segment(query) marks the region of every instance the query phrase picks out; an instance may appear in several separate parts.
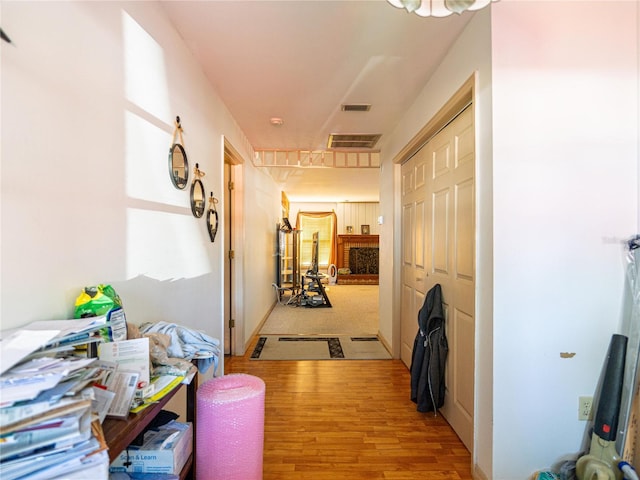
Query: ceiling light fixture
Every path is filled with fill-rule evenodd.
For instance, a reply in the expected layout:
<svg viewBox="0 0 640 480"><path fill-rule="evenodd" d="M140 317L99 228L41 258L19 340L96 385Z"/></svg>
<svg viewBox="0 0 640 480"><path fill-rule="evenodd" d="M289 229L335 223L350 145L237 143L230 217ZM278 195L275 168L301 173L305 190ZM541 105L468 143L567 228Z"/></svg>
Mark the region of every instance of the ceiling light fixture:
<svg viewBox="0 0 640 480"><path fill-rule="evenodd" d="M270 123L275 126L280 126L284 123L282 118L277 117L273 117L270 119Z"/></svg>
<svg viewBox="0 0 640 480"><path fill-rule="evenodd" d="M397 8L402 8L406 10L410 13L414 13L422 17L427 17L431 16L438 17L444 17L453 13L460 14L465 11L475 11L485 7L495 0L386 0L392 5Z"/></svg>

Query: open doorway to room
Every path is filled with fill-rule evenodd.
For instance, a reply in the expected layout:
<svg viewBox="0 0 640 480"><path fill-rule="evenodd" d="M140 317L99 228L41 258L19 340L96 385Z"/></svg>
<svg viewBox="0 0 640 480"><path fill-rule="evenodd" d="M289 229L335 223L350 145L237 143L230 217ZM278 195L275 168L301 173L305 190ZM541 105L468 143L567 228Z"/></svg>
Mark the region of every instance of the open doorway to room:
<svg viewBox="0 0 640 480"><path fill-rule="evenodd" d="M260 333L264 335L335 335L376 336L379 330L379 297L378 284L379 242L378 227L379 207L378 202L292 202L283 208L283 217L288 219L294 232L288 231L289 227L282 225L286 232L280 232L279 237L282 244L278 250L280 268L276 282L278 286L293 287L293 291L284 290L282 297L277 294L277 303L261 328ZM312 264L312 240L316 231L320 238L319 272L325 276L322 281L323 289L331 304L331 309L320 303L315 306L302 305L295 297L305 286L305 274ZM293 284L291 277L297 273L300 279ZM330 220L327 225L322 222Z"/></svg>
<svg viewBox="0 0 640 480"><path fill-rule="evenodd" d="M323 281L333 308L296 307L280 304L276 300L274 309L261 326L260 333L273 332L279 334L321 334L331 330L337 334L358 328L358 333L378 335L379 327L379 303L377 273L359 286L350 275L349 255L344 249L355 245L340 244L342 239L361 237L364 233L377 240L379 232L380 166L380 152L373 149L368 150L355 148L337 150L256 150L253 162L257 168L264 168L277 183L282 186L283 197L281 225L286 217L293 228L299 228L296 224L298 212L335 212L336 218L335 238L336 250L332 261L327 258L326 265L320 265L320 272L328 276ZM274 285L280 284L278 262L274 262ZM358 321L370 321L367 327L358 326ZM273 322L277 312L282 313L279 322ZM330 284L330 277L335 272L336 284ZM313 317L324 316L325 320L309 321ZM279 255L277 241L273 253ZM341 313L347 308L352 309L352 313ZM297 272L306 273L302 266ZM364 290L374 293L366 295ZM279 238L274 230L274 238ZM348 315L353 320L345 320Z"/></svg>

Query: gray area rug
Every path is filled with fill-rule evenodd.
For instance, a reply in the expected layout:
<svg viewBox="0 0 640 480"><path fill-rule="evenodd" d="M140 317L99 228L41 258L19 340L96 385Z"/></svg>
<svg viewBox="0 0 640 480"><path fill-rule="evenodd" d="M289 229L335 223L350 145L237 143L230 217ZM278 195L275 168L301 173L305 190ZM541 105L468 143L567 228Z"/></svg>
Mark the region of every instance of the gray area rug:
<svg viewBox="0 0 640 480"><path fill-rule="evenodd" d="M360 337L350 336L305 336L261 335L251 356L251 360L356 360L391 359L391 356L376 336L364 336Z"/></svg>

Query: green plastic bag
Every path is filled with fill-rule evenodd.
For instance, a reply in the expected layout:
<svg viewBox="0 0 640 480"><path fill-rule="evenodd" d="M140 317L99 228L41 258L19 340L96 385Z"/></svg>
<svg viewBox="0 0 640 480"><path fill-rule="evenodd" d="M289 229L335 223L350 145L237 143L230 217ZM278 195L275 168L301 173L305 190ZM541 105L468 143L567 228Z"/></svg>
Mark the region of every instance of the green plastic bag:
<svg viewBox="0 0 640 480"><path fill-rule="evenodd" d="M101 285L85 287L80 295L76 298L74 317L81 318L99 316L106 316L108 326L100 330L103 340L108 342L126 340L127 338L127 330L126 319L120 298L111 285Z"/></svg>

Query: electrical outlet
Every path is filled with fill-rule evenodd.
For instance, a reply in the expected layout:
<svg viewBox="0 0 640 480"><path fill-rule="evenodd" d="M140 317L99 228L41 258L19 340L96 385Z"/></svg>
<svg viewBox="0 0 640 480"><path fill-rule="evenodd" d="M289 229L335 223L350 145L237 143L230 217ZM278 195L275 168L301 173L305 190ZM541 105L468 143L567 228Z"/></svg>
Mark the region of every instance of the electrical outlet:
<svg viewBox="0 0 640 480"><path fill-rule="evenodd" d="M592 420L593 418L592 414L593 396L580 396L579 401L578 420Z"/></svg>

